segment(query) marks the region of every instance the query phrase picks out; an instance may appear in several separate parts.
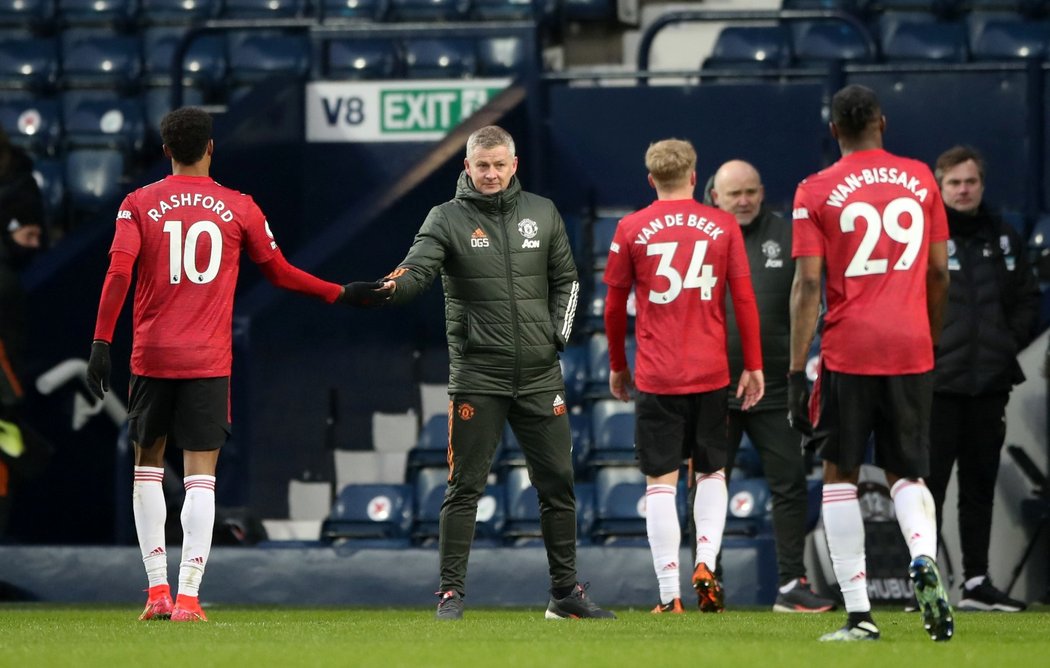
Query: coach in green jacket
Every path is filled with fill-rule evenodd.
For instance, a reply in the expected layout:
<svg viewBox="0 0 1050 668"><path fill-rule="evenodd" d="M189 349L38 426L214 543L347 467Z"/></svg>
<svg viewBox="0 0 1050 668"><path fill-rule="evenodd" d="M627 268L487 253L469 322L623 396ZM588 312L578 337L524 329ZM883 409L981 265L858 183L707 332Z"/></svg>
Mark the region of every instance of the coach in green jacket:
<svg viewBox="0 0 1050 668"><path fill-rule="evenodd" d="M569 338L578 301L579 283L563 221L551 200L523 191L515 174L518 162L512 137L504 129L491 125L475 131L467 140L465 164L453 199L431 209L403 262L380 284L355 283L347 286L347 301L365 306L408 302L426 289L440 272L445 296L446 331L450 353L449 390L449 484L442 506L439 531L440 583L437 619L461 619L467 563L473 537L478 500L483 493L504 423L509 421L526 458L531 481L538 491L542 529L552 586L546 618L615 617L594 604L576 580L576 515L570 429L558 353Z"/></svg>

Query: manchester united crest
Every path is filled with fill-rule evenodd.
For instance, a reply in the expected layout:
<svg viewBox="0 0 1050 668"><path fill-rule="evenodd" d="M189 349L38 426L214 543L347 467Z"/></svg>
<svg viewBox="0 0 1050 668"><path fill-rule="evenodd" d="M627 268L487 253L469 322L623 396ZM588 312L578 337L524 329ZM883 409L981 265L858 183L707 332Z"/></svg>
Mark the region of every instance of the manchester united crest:
<svg viewBox="0 0 1050 668"><path fill-rule="evenodd" d="M457 409L457 413L460 420L465 421L472 419L475 413L475 409L470 403L461 403Z"/></svg>

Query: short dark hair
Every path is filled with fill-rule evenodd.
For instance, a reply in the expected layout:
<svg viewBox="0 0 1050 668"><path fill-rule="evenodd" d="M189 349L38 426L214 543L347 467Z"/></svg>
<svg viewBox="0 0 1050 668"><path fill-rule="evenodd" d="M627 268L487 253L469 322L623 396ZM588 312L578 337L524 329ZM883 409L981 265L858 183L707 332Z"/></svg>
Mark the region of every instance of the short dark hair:
<svg viewBox="0 0 1050 668"><path fill-rule="evenodd" d="M935 178L940 185L945 172L967 161L972 160L976 165L982 184L985 179L985 166L983 157L975 148L964 145L958 145L943 152L937 159L935 166Z"/></svg>
<svg viewBox="0 0 1050 668"><path fill-rule="evenodd" d="M860 137L873 121L880 119L882 115L881 109L877 96L873 90L864 86L853 84L840 89L832 98L831 109L831 120L837 128L839 135L847 139L855 139Z"/></svg>
<svg viewBox="0 0 1050 668"><path fill-rule="evenodd" d="M205 153L208 142L212 137L212 119L209 113L198 107L183 107L165 114L160 123L160 131L163 144L168 148L174 160L183 165L191 165L201 160Z"/></svg>

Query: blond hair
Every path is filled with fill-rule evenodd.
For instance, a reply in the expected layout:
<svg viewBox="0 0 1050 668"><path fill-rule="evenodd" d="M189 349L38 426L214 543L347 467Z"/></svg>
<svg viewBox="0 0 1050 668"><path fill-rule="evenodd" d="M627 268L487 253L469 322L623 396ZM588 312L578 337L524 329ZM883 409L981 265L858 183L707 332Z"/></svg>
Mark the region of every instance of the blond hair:
<svg viewBox="0 0 1050 668"><path fill-rule="evenodd" d="M645 164L655 183L663 189L672 189L686 184L696 167L697 157L696 152L690 141L672 138L653 142L647 150L645 156Z"/></svg>

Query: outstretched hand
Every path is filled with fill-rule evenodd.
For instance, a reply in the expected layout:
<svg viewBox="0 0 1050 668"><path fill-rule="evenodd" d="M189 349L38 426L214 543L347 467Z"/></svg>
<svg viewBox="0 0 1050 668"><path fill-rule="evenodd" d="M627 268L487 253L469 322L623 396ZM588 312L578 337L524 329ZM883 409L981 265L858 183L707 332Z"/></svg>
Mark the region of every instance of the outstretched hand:
<svg viewBox="0 0 1050 668"><path fill-rule="evenodd" d="M87 383L89 391L99 400L103 400L106 392L110 390L110 375L111 371L110 350L110 344L104 341L97 340L92 343L87 369Z"/></svg>
<svg viewBox="0 0 1050 668"><path fill-rule="evenodd" d="M756 404L763 398L765 389L764 382L764 374L762 370L745 370L741 375L736 392L736 398L742 398L741 410L748 410Z"/></svg>
<svg viewBox="0 0 1050 668"><path fill-rule="evenodd" d="M343 286L343 292L337 301L357 307L372 308L385 305L392 295L396 286L395 281L376 281L374 282L352 282Z"/></svg>

